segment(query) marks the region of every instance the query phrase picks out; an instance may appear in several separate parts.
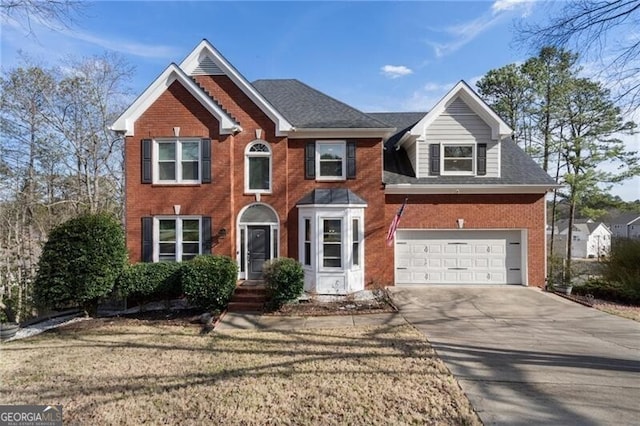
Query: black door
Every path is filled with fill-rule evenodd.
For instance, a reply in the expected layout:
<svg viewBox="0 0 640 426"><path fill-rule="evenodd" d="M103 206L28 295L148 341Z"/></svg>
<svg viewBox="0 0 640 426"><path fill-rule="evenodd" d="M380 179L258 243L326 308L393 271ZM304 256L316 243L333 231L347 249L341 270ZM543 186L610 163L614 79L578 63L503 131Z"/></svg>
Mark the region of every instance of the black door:
<svg viewBox="0 0 640 426"><path fill-rule="evenodd" d="M270 259L270 226L248 226L248 243L247 247L248 265L248 278L249 280L262 278L263 265L266 260Z"/></svg>

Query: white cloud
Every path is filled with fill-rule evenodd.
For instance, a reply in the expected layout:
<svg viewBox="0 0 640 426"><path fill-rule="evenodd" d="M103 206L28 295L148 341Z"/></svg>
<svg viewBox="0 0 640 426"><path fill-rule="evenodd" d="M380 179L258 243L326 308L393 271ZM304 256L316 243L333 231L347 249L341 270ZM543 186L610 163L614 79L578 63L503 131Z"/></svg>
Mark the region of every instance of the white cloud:
<svg viewBox="0 0 640 426"><path fill-rule="evenodd" d="M395 66L397 65L386 65L381 68L382 74L389 78L394 79L409 75L413 73L411 69L403 65Z"/></svg>
<svg viewBox="0 0 640 426"><path fill-rule="evenodd" d="M469 21L456 25L445 28L444 32L448 33L451 37L449 41L443 43L439 42L428 42L432 46L437 57L443 57L456 51L470 42L503 19L511 14L515 12L520 12L523 17L529 14L533 6L534 1L528 0L495 0L490 9L478 17Z"/></svg>
<svg viewBox="0 0 640 426"><path fill-rule="evenodd" d="M522 11L522 17L528 16L530 12L533 5L533 0L496 0L492 5L492 10L494 14L504 11L510 11L517 10Z"/></svg>

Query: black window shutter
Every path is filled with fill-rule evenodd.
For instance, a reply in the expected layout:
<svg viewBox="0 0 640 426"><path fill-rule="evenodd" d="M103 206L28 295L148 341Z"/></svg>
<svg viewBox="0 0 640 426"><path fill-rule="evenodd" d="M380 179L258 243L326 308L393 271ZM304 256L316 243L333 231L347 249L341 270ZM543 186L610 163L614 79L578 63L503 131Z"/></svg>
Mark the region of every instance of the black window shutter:
<svg viewBox="0 0 640 426"><path fill-rule="evenodd" d="M141 168L142 172L141 181L144 184L148 184L152 183L152 139L141 139L141 162L142 160Z"/></svg>
<svg viewBox="0 0 640 426"><path fill-rule="evenodd" d="M142 217L142 262L153 262L153 217Z"/></svg>
<svg viewBox="0 0 640 426"><path fill-rule="evenodd" d="M346 146L347 150L347 161L346 165L347 167L347 179L356 179L356 145L355 141L348 141Z"/></svg>
<svg viewBox="0 0 640 426"><path fill-rule="evenodd" d="M486 160L487 144L482 143L484 144L478 144L477 147L477 175L486 175Z"/></svg>
<svg viewBox="0 0 640 426"><path fill-rule="evenodd" d="M212 218L209 216L203 216L201 219L202 246L202 254L211 254L212 244Z"/></svg>
<svg viewBox="0 0 640 426"><path fill-rule="evenodd" d="M430 166L429 175L440 175L440 144L430 144Z"/></svg>
<svg viewBox="0 0 640 426"><path fill-rule="evenodd" d="M305 179L315 179L316 174L315 169L315 142L307 142L305 149Z"/></svg>
<svg viewBox="0 0 640 426"><path fill-rule="evenodd" d="M202 174L201 183L211 183L211 139L207 138L201 138L201 166Z"/></svg>

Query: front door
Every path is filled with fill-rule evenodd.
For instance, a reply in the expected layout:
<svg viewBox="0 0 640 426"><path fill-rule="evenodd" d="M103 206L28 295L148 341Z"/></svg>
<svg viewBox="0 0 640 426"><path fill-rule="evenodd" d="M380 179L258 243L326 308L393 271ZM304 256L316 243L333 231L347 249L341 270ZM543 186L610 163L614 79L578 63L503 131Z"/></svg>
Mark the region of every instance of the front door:
<svg viewBox="0 0 640 426"><path fill-rule="evenodd" d="M250 280L262 278L263 265L265 261L270 259L270 226L248 226L248 241L247 248L248 270L248 279Z"/></svg>

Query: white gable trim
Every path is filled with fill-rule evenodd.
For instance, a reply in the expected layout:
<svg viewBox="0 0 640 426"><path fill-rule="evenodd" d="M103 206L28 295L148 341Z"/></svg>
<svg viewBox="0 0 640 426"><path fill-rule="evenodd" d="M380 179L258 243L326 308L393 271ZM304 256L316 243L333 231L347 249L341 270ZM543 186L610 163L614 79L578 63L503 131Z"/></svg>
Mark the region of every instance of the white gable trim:
<svg viewBox="0 0 640 426"><path fill-rule="evenodd" d="M204 58L208 58L226 75L276 124L276 136L285 136L285 133L291 130L293 126L235 69L211 44L208 40L203 39L199 44L182 62L180 66L187 74L192 75L200 65Z"/></svg>
<svg viewBox="0 0 640 426"><path fill-rule="evenodd" d="M489 125L492 131L492 139L498 141L504 137L511 135L513 131L464 81L460 81L410 130L410 135L414 137L424 137L427 129L437 117L441 115L445 110L455 99L459 97L481 118ZM409 138L403 138L402 143L406 142Z"/></svg>
<svg viewBox="0 0 640 426"><path fill-rule="evenodd" d="M170 86L173 82L178 81L218 120L220 134L232 134L242 130L238 123L232 118L215 102L191 79L176 64L172 63L165 70L133 103L114 123L110 129L117 132L124 132L126 136L132 136L134 133L134 125L136 121Z"/></svg>
<svg viewBox="0 0 640 426"><path fill-rule="evenodd" d="M543 194L552 190L557 185L537 185L515 184L505 184L503 185L495 184L403 184L385 184L385 194L513 194L536 193Z"/></svg>

